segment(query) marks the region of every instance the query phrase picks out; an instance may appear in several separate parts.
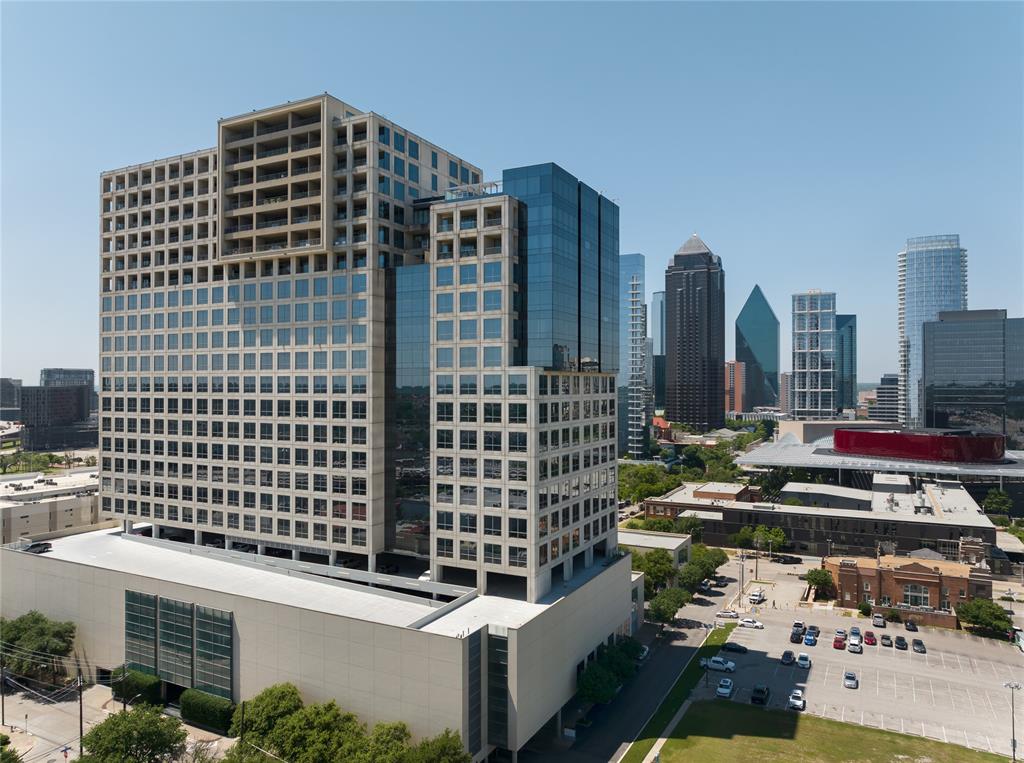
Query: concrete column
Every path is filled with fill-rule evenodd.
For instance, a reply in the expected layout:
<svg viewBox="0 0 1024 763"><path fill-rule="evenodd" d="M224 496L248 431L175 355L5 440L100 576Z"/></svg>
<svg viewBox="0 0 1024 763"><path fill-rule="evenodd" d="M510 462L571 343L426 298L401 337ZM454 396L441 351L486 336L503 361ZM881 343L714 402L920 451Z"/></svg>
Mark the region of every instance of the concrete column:
<svg viewBox="0 0 1024 763"><path fill-rule="evenodd" d="M485 570L479 569L477 572L477 587L480 595L485 595L487 591L487 574Z"/></svg>
<svg viewBox="0 0 1024 763"><path fill-rule="evenodd" d="M562 707L559 708L556 714L556 720L555 739L557 740L561 739L562 735Z"/></svg>
<svg viewBox="0 0 1024 763"><path fill-rule="evenodd" d="M197 529L194 532L194 545L201 545L201 531Z"/></svg>
<svg viewBox="0 0 1024 763"><path fill-rule="evenodd" d="M329 553L329 565L332 567L336 566L338 552L335 550L331 550Z"/></svg>
<svg viewBox="0 0 1024 763"><path fill-rule="evenodd" d="M563 563L563 581L567 581L571 579L573 575L573 558L570 553L564 556Z"/></svg>
<svg viewBox="0 0 1024 763"><path fill-rule="evenodd" d="M257 543L257 556L264 556L266 553L266 547L265 543Z"/></svg>
<svg viewBox="0 0 1024 763"><path fill-rule="evenodd" d="M594 562L594 553L593 546L585 548L585 554L584 565L587 569L592 566Z"/></svg>
<svg viewBox="0 0 1024 763"><path fill-rule="evenodd" d="M233 550L234 541L230 539L226 538L225 541L225 550L229 551Z"/></svg>
<svg viewBox="0 0 1024 763"><path fill-rule="evenodd" d="M376 565L376 560L377 556L375 552L370 552L367 557L368 565L367 570L373 572L377 572Z"/></svg>
<svg viewBox="0 0 1024 763"><path fill-rule="evenodd" d="M300 551L297 549L293 549L291 553L292 553L292 560L295 561L300 561Z"/></svg>

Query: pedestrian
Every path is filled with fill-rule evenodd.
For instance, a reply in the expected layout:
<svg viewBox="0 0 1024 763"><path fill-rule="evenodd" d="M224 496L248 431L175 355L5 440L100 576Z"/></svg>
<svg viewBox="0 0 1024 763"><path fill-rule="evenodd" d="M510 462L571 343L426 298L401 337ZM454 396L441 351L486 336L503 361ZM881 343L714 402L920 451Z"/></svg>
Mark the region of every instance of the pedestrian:
<svg viewBox="0 0 1024 763"><path fill-rule="evenodd" d="M775 601L776 600L772 600L772 608L774 609L776 608Z"/></svg>

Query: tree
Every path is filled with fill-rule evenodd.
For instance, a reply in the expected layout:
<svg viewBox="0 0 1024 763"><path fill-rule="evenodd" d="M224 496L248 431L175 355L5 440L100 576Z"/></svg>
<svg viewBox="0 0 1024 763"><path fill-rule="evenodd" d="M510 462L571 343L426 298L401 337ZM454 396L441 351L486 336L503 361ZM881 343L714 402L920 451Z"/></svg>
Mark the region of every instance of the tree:
<svg viewBox="0 0 1024 763"><path fill-rule="evenodd" d="M744 526L736 533L729 536L730 543L738 548L752 548L754 545L754 529L748 526Z"/></svg>
<svg viewBox="0 0 1024 763"><path fill-rule="evenodd" d="M779 550L786 545L787 539L782 528L776 527L770 528L761 524L754 532L754 538L755 546L760 549L768 548L773 551Z"/></svg>
<svg viewBox="0 0 1024 763"><path fill-rule="evenodd" d="M644 554L634 551L633 564L633 569L645 573L645 595L649 589L653 593L665 586L675 574L676 569L671 556L665 549L654 549Z"/></svg>
<svg viewBox="0 0 1024 763"><path fill-rule="evenodd" d="M989 490L982 503L982 507L986 513L999 514L1007 514L1011 511L1013 504L1008 492L995 488Z"/></svg>
<svg viewBox="0 0 1024 763"><path fill-rule="evenodd" d="M10 745L10 737L5 734L0 733L0 763L22 763L22 757Z"/></svg>
<svg viewBox="0 0 1024 763"><path fill-rule="evenodd" d="M12 651L6 658L12 672L46 681L55 682L66 674L62 658L72 653L76 629L74 622L51 620L35 609L12 620L0 619L0 631L5 651ZM51 655L50 659L29 658L30 654Z"/></svg>
<svg viewBox="0 0 1024 763"><path fill-rule="evenodd" d="M592 703L606 703L611 701L614 697L619 684L614 674L598 661L594 661L582 673L578 681L578 695L582 701Z"/></svg>
<svg viewBox="0 0 1024 763"><path fill-rule="evenodd" d="M672 623L678 610L692 599L692 595L678 588L671 588L663 591L653 598L650 603L650 614L653 620L662 624Z"/></svg>
<svg viewBox="0 0 1024 763"><path fill-rule="evenodd" d="M446 728L441 734L424 740L408 749L402 763L470 763L472 758L465 750L460 736L455 732Z"/></svg>
<svg viewBox="0 0 1024 763"><path fill-rule="evenodd" d="M407 726L401 722L385 723L381 722L375 726L369 736L362 758L367 763L402 763L406 753L411 735Z"/></svg>
<svg viewBox="0 0 1024 763"><path fill-rule="evenodd" d="M672 520L665 518L652 518L644 521L643 529L654 532L663 532L668 533L673 532L675 526Z"/></svg>
<svg viewBox="0 0 1024 763"><path fill-rule="evenodd" d="M988 633L1004 633L1012 627L1012 621L999 604L988 599L976 598L959 604L956 609L956 615L960 620Z"/></svg>
<svg viewBox="0 0 1024 763"><path fill-rule="evenodd" d="M828 570L822 569L815 569L809 571L806 576L806 580L809 585L816 588L818 597L822 598L830 596L834 590L834 582L831 574Z"/></svg>
<svg viewBox="0 0 1024 763"><path fill-rule="evenodd" d="M703 523L698 517L692 516L684 516L676 519L673 530L677 533L690 535L693 542L701 542L703 530Z"/></svg>
<svg viewBox="0 0 1024 763"><path fill-rule="evenodd" d="M704 578L710 578L715 575L718 569L728 562L728 556L721 548L711 548L703 544L696 544L691 547L690 554L690 562L698 566L702 571Z"/></svg>
<svg viewBox="0 0 1024 763"><path fill-rule="evenodd" d="M863 601L858 604L858 610L861 615L866 617L871 615L872 605L865 601Z"/></svg>
<svg viewBox="0 0 1024 763"><path fill-rule="evenodd" d="M677 577L678 582L681 588L692 593L696 591L702 582L707 576L700 564L690 561L685 564L681 567Z"/></svg>
<svg viewBox="0 0 1024 763"><path fill-rule="evenodd" d="M178 719L163 715L159 709L150 705L141 705L124 712L114 713L86 733L82 740L87 756L83 759L97 763L160 763L173 760L186 752L187 733Z"/></svg>
<svg viewBox="0 0 1024 763"><path fill-rule="evenodd" d="M268 740L271 749L280 757L292 763L318 763L337 760L358 760L366 747L367 737L365 727L354 714L343 712L333 700L327 703L308 705L277 723Z"/></svg>
<svg viewBox="0 0 1024 763"><path fill-rule="evenodd" d="M241 736L243 716L245 738L257 745L263 747L277 723L295 713L303 707L303 701L297 688L292 683L283 683L270 686L244 703L244 711L241 705L235 709L229 733L233 737Z"/></svg>

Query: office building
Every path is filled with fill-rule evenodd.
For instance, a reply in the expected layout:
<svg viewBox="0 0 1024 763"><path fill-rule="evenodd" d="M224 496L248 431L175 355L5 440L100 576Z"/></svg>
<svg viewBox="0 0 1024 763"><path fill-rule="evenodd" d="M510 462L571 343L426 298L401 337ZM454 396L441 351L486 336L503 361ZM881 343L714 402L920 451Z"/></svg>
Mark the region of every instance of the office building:
<svg viewBox="0 0 1024 763"><path fill-rule="evenodd" d="M150 524L171 578L182 587L181 601L233 611L238 633L254 628L242 588L211 594L219 574L232 586L231 553L251 552L258 566L294 564L319 576L308 598L271 602L343 618L331 622L373 638L401 640L444 614L425 599L377 633L371 623L391 611L390 597L368 583L455 599L470 591L481 603L448 620L445 647L467 681L470 716L456 725L474 756L520 747L573 694L579 658L630 627L637 610L629 567L616 561L616 376L619 360L618 207L554 163L505 170L500 182L481 182L480 169L384 118L323 95L219 121L217 147L104 173L101 178L101 513L106 517ZM593 605L593 594L607 611L575 632L547 633L551 653L536 661L555 683L525 704L511 685L479 674L481 654L526 670L529 622ZM207 579L179 575L182 543L224 549ZM115 586L137 592L138 563L123 539L93 539L122 561ZM345 707L357 689L342 676L326 679L318 662L310 691L336 697ZM238 697L263 687L264 674L248 679L243 673L231 690ZM418 725L435 733L456 720L444 709ZM357 587L332 593L319 577L339 575ZM377 700L366 721L401 715L401 707L381 709ZM493 722L476 745L480 711ZM413 635L410 648L429 648L429 640ZM281 609L280 616L293 622L306 615ZM514 630L524 628L521 662ZM395 660L380 660L371 671L386 670ZM500 614L522 607L519 620ZM445 707L465 709L461 696Z"/></svg>
<svg viewBox="0 0 1024 763"><path fill-rule="evenodd" d="M792 372L781 372L779 379L779 409L782 414L789 415L792 411Z"/></svg>
<svg viewBox="0 0 1024 763"><path fill-rule="evenodd" d="M652 340L651 357L652 373L651 388L653 407L654 411L663 411L665 407L666 360L665 291L653 292L649 318L650 332Z"/></svg>
<svg viewBox="0 0 1024 763"><path fill-rule="evenodd" d="M633 458L643 458L647 453L647 316L645 300L645 259L643 254L622 254L619 258L620 319L619 332L624 341L620 342L618 383L619 425L618 444L620 454L628 454ZM622 395L623 387L627 392Z"/></svg>
<svg viewBox="0 0 1024 763"><path fill-rule="evenodd" d="M0 379L0 408L9 409L20 408L21 403L20 398L22 384L22 380L8 377L4 377Z"/></svg>
<svg viewBox="0 0 1024 763"><path fill-rule="evenodd" d="M619 314L619 336L625 340L619 343L619 353L617 383L617 387L625 387L629 385L632 369L631 363L632 345L629 340L636 312L632 302L634 294L638 291L641 303L645 300L645 256L639 253L621 254L618 260L619 266L618 284L619 294L618 310Z"/></svg>
<svg viewBox="0 0 1024 763"><path fill-rule="evenodd" d="M727 361L725 365L725 409L727 417L734 418L733 414L742 413L746 408L746 393L748 382L748 376L747 369L744 363L740 361Z"/></svg>
<svg viewBox="0 0 1024 763"><path fill-rule="evenodd" d="M40 372L40 386L87 386L91 391L95 386L95 373L93 369L42 368Z"/></svg>
<svg viewBox="0 0 1024 763"><path fill-rule="evenodd" d="M835 336L836 345L835 362L836 404L839 409L847 412L854 411L857 406L857 323L856 315L846 315L838 314L835 318L836 331Z"/></svg>
<svg viewBox="0 0 1024 763"><path fill-rule="evenodd" d="M98 440L96 415L89 415L93 389L83 385L73 386L26 386L21 388L21 403L19 419L24 427L22 434L22 447L29 451L50 450L59 450L96 447Z"/></svg>
<svg viewBox="0 0 1024 763"><path fill-rule="evenodd" d="M967 250L961 247L958 234L908 238L905 248L897 254L898 278L898 330L900 414L899 422L910 429L921 426L921 410L923 347L923 323L937 319L941 311L965 311L968 305L967 262Z"/></svg>
<svg viewBox="0 0 1024 763"><path fill-rule="evenodd" d="M797 418L814 419L833 418L837 413L836 355L836 296L834 292L810 291L792 296L792 414Z"/></svg>
<svg viewBox="0 0 1024 763"><path fill-rule="evenodd" d="M938 320L924 322L923 327L921 421L925 427L951 427L1000 433L1006 436L1008 449L1024 448L1024 318L1006 318L1006 310L969 310L939 313Z"/></svg>
<svg viewBox="0 0 1024 763"><path fill-rule="evenodd" d="M720 260L695 233L674 255L666 271L666 331L666 394L665 417L703 433L724 426L724 372L725 364L724 312L725 274Z"/></svg>
<svg viewBox="0 0 1024 763"><path fill-rule="evenodd" d="M0 485L0 544L7 544L26 537L33 537L75 528L83 530L99 523L99 516L97 496L98 478L96 474L78 472L59 476L41 478L35 481L27 479L21 481L9 480Z"/></svg>
<svg viewBox="0 0 1024 763"><path fill-rule="evenodd" d="M899 418L899 374L884 374L875 390L875 404L869 408L867 417L875 421L897 423Z"/></svg>
<svg viewBox="0 0 1024 763"><path fill-rule="evenodd" d="M780 405L779 358L780 346L779 321L759 286L755 285L735 321L735 350L736 360L742 362L746 369L745 405L751 410L756 407L771 407Z"/></svg>

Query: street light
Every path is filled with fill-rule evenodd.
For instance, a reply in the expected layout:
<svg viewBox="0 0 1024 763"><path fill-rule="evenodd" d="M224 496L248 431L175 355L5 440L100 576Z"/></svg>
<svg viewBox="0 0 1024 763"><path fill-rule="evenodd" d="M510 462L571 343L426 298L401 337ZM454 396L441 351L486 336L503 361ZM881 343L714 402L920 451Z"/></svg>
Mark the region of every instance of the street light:
<svg viewBox="0 0 1024 763"><path fill-rule="evenodd" d="M126 712L127 708L127 704L131 704L138 698L143 696L144 692L141 692L130 699L126 699L122 695L122 712Z"/></svg>
<svg viewBox="0 0 1024 763"><path fill-rule="evenodd" d="M1015 712L1014 703L1015 691L1022 689L1019 682L1010 681L1003 683L1004 687L1011 690L1011 748L1012 760L1016 762Z"/></svg>

